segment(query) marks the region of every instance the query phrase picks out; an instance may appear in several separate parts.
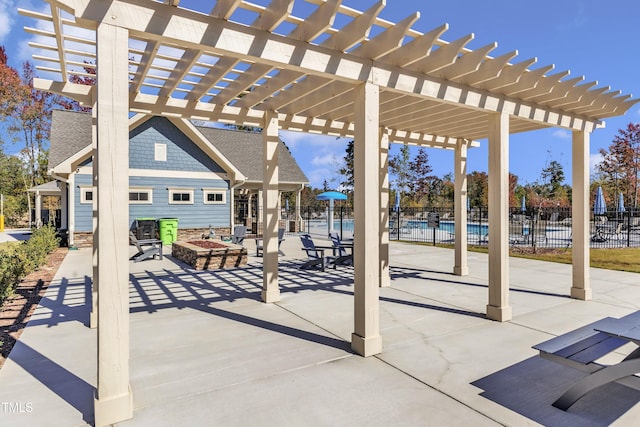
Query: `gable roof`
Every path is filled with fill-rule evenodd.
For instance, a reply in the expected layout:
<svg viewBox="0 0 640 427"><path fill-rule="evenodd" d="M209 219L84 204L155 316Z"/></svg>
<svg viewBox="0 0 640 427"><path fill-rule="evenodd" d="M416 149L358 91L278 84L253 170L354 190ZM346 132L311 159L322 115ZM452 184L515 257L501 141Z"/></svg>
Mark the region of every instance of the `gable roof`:
<svg viewBox="0 0 640 427"><path fill-rule="evenodd" d="M92 141L92 118L90 113L62 110L54 110L52 113L52 121L50 137L50 145L48 163L48 169L53 169L72 157L85 148L91 145Z"/></svg>
<svg viewBox="0 0 640 427"><path fill-rule="evenodd" d="M262 182L262 135L259 133L198 126L194 128L235 167L246 177L246 181L255 182ZM52 117L49 157L49 169L53 170L72 159L79 153L90 149L92 138L91 127L92 119L90 113L64 110L54 110ZM282 141L279 150L279 180L284 183L308 183L308 180Z"/></svg>
<svg viewBox="0 0 640 427"><path fill-rule="evenodd" d="M200 126L196 128L216 147L247 177L247 181L262 182L263 174L263 143L261 133L206 127ZM302 171L284 143L280 141L278 153L279 182L308 183L308 179Z"/></svg>

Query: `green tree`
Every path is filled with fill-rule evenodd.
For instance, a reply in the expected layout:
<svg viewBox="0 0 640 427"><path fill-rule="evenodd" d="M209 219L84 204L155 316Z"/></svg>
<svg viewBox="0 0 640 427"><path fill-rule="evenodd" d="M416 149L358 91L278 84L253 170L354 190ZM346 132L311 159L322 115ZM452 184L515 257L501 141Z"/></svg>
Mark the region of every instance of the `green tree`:
<svg viewBox="0 0 640 427"><path fill-rule="evenodd" d="M410 175L409 164L411 160L409 146L407 145L403 145L400 150L400 152L389 159L389 168L391 172L395 177L395 188L402 193L409 191Z"/></svg>
<svg viewBox="0 0 640 427"><path fill-rule="evenodd" d="M429 162L428 153L424 147L420 147L415 156L408 163L407 177L408 179L408 188L411 195L411 199L415 202L421 201L424 197L429 205L433 205L434 199L438 196L442 180L431 174L433 170Z"/></svg>
<svg viewBox="0 0 640 427"><path fill-rule="evenodd" d="M353 190L354 186L354 141L352 140L347 143L345 151L345 155L343 159L344 162L342 166L339 170L339 174L343 177L343 179L340 184L344 188Z"/></svg>
<svg viewBox="0 0 640 427"><path fill-rule="evenodd" d="M625 129L619 129L608 150L600 149L600 153L602 157L602 161L596 165L600 180L605 186L610 194L616 194L622 191L626 202L632 202L632 205L637 208L638 204L640 161L640 124L629 123Z"/></svg>

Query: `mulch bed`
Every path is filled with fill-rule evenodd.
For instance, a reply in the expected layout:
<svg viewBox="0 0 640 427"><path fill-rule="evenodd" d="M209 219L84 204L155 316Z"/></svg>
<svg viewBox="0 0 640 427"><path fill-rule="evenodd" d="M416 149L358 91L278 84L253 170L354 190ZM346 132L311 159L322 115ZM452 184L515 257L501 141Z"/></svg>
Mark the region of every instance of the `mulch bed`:
<svg viewBox="0 0 640 427"><path fill-rule="evenodd" d="M47 257L46 264L24 278L18 286L14 294L5 300L0 310L0 363L0 368L2 367L11 350L23 331L39 302L68 252L68 248L58 248Z"/></svg>

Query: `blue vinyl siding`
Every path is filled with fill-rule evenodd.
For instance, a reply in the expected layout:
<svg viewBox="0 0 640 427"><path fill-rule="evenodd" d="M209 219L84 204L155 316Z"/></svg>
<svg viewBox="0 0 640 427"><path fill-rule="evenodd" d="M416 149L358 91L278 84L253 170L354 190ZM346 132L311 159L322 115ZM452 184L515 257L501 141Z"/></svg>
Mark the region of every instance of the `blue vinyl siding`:
<svg viewBox="0 0 640 427"><path fill-rule="evenodd" d="M129 164L131 169L143 169L225 173L223 169L201 150L173 124L165 118L155 117L145 122L130 133L129 156ZM155 143L166 144L167 161L155 161Z"/></svg>
<svg viewBox="0 0 640 427"><path fill-rule="evenodd" d="M163 218L178 218L178 228L205 228L210 224L214 226L230 226L230 198L228 181L216 179L198 179L154 177L130 177L130 187L153 187L153 204L130 204L129 209L131 222L140 217ZM169 188L176 188L193 189L194 199L192 204L169 204ZM203 204L203 189L224 189L226 193L226 204Z"/></svg>
<svg viewBox="0 0 640 427"><path fill-rule="evenodd" d="M178 218L178 228L205 228L210 225L223 227L230 225L230 194L228 181L216 179L198 179L154 177L130 177L130 187L137 187L152 188L153 194L153 204L129 204L129 224L133 224L136 218ZM75 198L75 231L82 232L92 231L92 204L80 204L80 185L91 185L91 175L76 175ZM194 199L192 204L169 204L169 188L178 188L193 189ZM203 204L203 189L224 189L226 204Z"/></svg>
<svg viewBox="0 0 640 427"><path fill-rule="evenodd" d="M75 231L80 232L91 232L93 228L92 225L92 210L93 208L92 203L81 203L81 190L80 186L92 186L92 175L88 174L78 174L75 176L74 195L75 219Z"/></svg>
<svg viewBox="0 0 640 427"><path fill-rule="evenodd" d="M178 228L205 228L210 225L223 227L230 225L230 201L229 182L221 179L167 178L165 170L177 171L226 173L223 169L201 150L166 118L154 117L145 122L130 133L129 156L129 165L131 169L144 169L157 171L154 177L130 177L129 187L152 188L153 199L151 204L129 204L129 220L132 225L136 218L178 218ZM88 174L77 174L75 185L75 230L79 232L92 231L92 203L81 204L80 186L91 186L92 176ZM169 204L169 188L178 188L193 189L193 204ZM203 204L203 189L224 189L226 194L226 204ZM167 161L154 161L156 143L166 144ZM91 166L93 162L89 158L82 166Z"/></svg>

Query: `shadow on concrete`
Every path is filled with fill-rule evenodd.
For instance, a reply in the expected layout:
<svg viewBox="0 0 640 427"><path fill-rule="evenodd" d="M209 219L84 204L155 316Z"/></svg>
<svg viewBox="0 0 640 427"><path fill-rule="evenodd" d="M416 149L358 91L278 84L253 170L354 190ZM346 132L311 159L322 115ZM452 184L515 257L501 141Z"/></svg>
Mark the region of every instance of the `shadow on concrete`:
<svg viewBox="0 0 640 427"><path fill-rule="evenodd" d="M93 398L95 389L93 386L60 365L51 360L31 347L18 340L15 344L11 354L11 360L20 366L33 377L82 414L85 422L92 425L94 420ZM55 424L55 420L51 420L52 425Z"/></svg>
<svg viewBox="0 0 640 427"><path fill-rule="evenodd" d="M214 304L221 302L231 302L244 299L256 301L261 301L262 267L251 266L246 268L214 271L196 271L192 269L157 272L148 271L141 274L130 275L130 280L135 290L131 295L132 300L130 309L132 313L141 312L153 313L165 309L193 309L231 320L345 351L351 353L350 343L338 338L274 323L214 307ZM304 277L305 285L286 279L280 292L297 292L304 289L320 288L325 289L332 286L341 286L348 282L336 274L333 282L332 275L319 273L318 280L310 283L308 277Z"/></svg>
<svg viewBox="0 0 640 427"><path fill-rule="evenodd" d="M597 426L607 426L611 424L640 401L640 391L615 383L608 384L589 393L579 400L566 412L552 406L553 402L572 385L586 374L566 366L549 361L535 356L473 382L473 385L485 391L479 395L545 426L574 426L578 427Z"/></svg>

